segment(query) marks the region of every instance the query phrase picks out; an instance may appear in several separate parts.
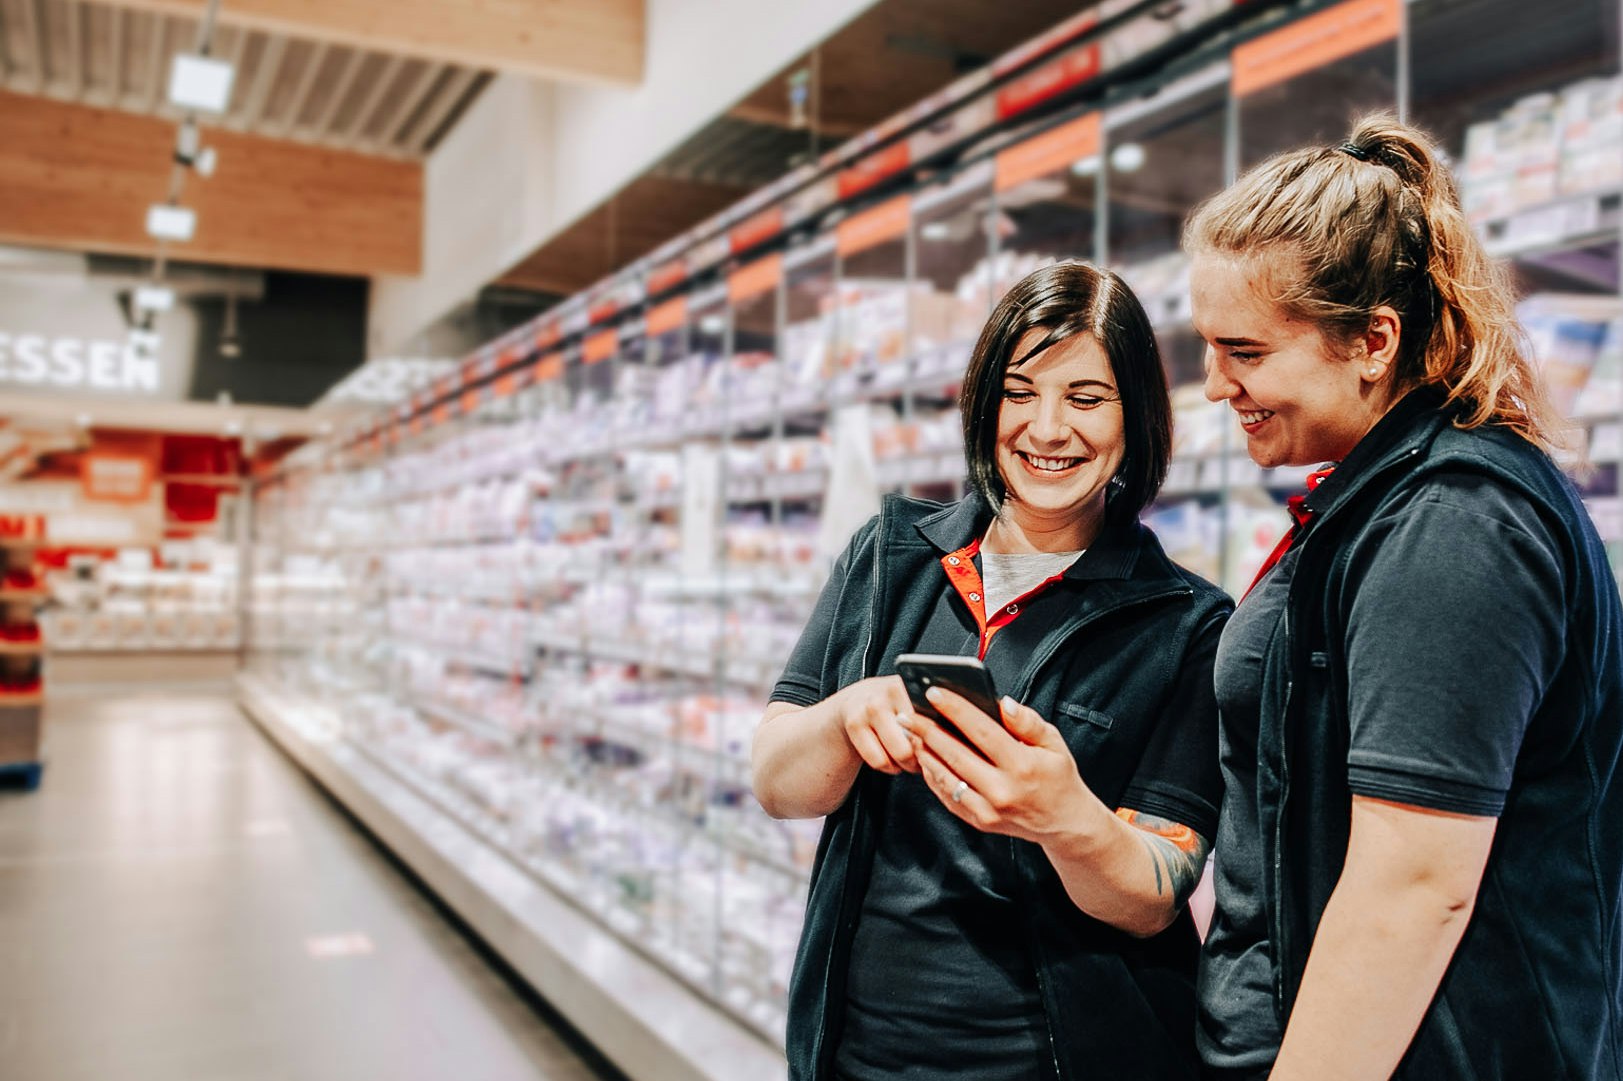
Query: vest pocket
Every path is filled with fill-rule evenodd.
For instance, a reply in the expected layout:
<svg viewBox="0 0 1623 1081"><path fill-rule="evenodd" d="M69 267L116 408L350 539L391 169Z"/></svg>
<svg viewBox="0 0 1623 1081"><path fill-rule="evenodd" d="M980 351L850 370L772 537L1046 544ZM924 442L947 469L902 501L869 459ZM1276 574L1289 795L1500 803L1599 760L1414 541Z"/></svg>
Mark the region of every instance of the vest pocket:
<svg viewBox="0 0 1623 1081"><path fill-rule="evenodd" d="M1114 719L1111 715L1094 710L1078 704L1070 703L1065 703L1060 705L1060 713L1064 716L1090 724L1104 730L1110 730L1114 723Z"/></svg>

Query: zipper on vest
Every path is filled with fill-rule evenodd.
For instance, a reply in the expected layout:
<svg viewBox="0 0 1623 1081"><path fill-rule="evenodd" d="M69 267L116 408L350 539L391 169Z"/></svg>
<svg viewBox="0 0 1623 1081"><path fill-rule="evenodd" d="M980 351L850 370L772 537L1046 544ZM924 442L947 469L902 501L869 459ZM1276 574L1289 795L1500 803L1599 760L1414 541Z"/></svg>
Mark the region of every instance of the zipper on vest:
<svg viewBox="0 0 1623 1081"><path fill-rule="evenodd" d="M813 1049L812 1066L814 1077L821 1078L827 1076L824 1049L830 1023L833 963L838 947L844 936L849 898L850 862L848 857L845 879L842 883L839 900L824 967L824 986L821 1019ZM886 523L885 505L882 501L874 534L874 567L871 587L872 599L866 640L863 647L861 678L868 678L875 670L873 651L881 605L882 545ZM855 824L860 821L862 810L861 769L854 783L852 815L854 842Z"/></svg>
<svg viewBox="0 0 1623 1081"><path fill-rule="evenodd" d="M1040 654L1035 664L1028 668L1028 676L1017 689L1017 700L1026 698L1039 673L1075 634L1101 618L1144 605L1194 593L1190 587L1183 586L1132 599L1093 613L1070 627ZM1060 1064L1046 979L1041 943L1036 931L1036 921L1028 921L1032 957L1044 1019L1044 1024L1055 1078L1065 1078ZM1009 837L1011 857L1020 880L1031 894L1035 892L1021 870L1020 850L1015 838Z"/></svg>
<svg viewBox="0 0 1623 1081"><path fill-rule="evenodd" d="M1307 566L1306 549L1312 542L1311 534L1304 537L1295 575L1288 591L1284 613L1287 663L1287 675L1283 700L1279 716L1279 763L1280 789L1274 835L1273 867L1275 876L1272 896L1274 912L1271 921L1276 947L1273 951L1273 984L1276 1014L1282 1026L1288 1021L1285 994L1285 966L1291 955L1285 918L1283 864L1286 815L1290 793L1290 750L1288 730L1298 660L1295 618L1298 585L1302 569ZM1421 447L1410 448L1369 475L1353 494L1360 495L1371 485L1409 464L1423 452ZM1326 584L1335 568L1331 566L1325 573ZM1313 523L1322 530L1325 517Z"/></svg>
<svg viewBox="0 0 1623 1081"><path fill-rule="evenodd" d="M1039 673L1075 634L1098 620L1140 606L1194 593L1192 588L1185 586L1170 589L1125 601L1090 614L1070 627L1039 655L1034 663L1028 667L1026 675L1013 693L1017 701L1028 697Z"/></svg>
<svg viewBox="0 0 1623 1081"><path fill-rule="evenodd" d="M1057 1081L1064 1077L1060 1064L1049 1003L1040 941L1034 933L1031 937L1031 954L1039 995L1054 1077ZM1014 837L1008 837L1012 865L1018 878L1024 883L1025 877L1021 872L1018 846Z"/></svg>

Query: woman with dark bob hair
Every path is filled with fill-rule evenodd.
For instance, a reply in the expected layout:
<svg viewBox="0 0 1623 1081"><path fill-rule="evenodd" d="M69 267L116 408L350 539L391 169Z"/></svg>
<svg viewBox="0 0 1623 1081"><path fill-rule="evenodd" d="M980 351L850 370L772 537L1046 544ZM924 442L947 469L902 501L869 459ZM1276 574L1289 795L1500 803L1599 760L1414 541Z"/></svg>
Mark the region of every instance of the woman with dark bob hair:
<svg viewBox="0 0 1623 1081"><path fill-rule="evenodd" d="M1296 507L1297 523L1223 632L1216 669L1226 787L1214 876L1217 907L1200 980L1200 1045L1212 1078L1490 1080L1623 1077L1623 612L1604 548L1577 492L1548 454L1561 426L1517 331L1512 283L1474 235L1436 145L1422 132L1379 114L1358 124L1344 144L1299 149L1265 161L1198 210L1187 227L1194 323L1208 343L1206 396L1229 404L1259 465L1338 463Z"/></svg>
<svg viewBox="0 0 1623 1081"><path fill-rule="evenodd" d="M776 817L826 817L791 989L787 1047L793 1081L1049 1081L1078 1077L1153 1079L1194 1077L1194 980L1199 942L1186 903L1206 860L1220 789L1211 676L1216 642L1231 606L1220 590L1173 565L1137 516L1159 489L1170 457L1171 409L1155 339L1142 306L1116 274L1069 262L1033 272L1003 297L975 346L960 398L972 493L950 506L891 496L842 554L775 692L753 744L754 791ZM894 663L905 652L980 657L1004 697L997 718L936 686L929 701L963 733L963 741L913 710Z"/></svg>

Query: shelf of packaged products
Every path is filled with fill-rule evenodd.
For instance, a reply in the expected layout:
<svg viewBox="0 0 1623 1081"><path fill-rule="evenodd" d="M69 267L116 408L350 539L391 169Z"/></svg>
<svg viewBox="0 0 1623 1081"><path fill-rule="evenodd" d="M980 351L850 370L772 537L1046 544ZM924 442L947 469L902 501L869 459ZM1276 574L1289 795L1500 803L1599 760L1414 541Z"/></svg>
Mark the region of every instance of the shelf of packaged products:
<svg viewBox="0 0 1623 1081"><path fill-rule="evenodd" d="M720 782L737 789L749 790L751 782L749 758L735 755L674 735L670 731L625 720L603 707L568 711L575 722L557 731L577 739L601 740L644 753L653 745L674 752L678 759L671 761L672 768L695 775L701 780Z"/></svg>
<svg viewBox="0 0 1623 1081"><path fill-rule="evenodd" d="M538 648L584 657L634 665L640 668L687 676L701 680L717 681L740 689L767 690L774 685L784 662L744 657L718 657L708 654L695 654L678 647L618 640L584 634L560 634L541 625L538 621L531 638Z"/></svg>
<svg viewBox="0 0 1623 1081"><path fill-rule="evenodd" d="M486 469L451 470L437 471L436 483L425 485L403 483L391 488L388 496L372 504L376 509L386 509L403 500L425 500L459 491L471 486L529 478L536 487L546 487L555 480L543 470L532 464L518 464Z"/></svg>
<svg viewBox="0 0 1623 1081"><path fill-rule="evenodd" d="M337 721L313 716L314 711L280 693L259 677L243 674L238 680L244 709L296 763L326 788L463 918L554 1007L634 1081L772 1081L786 1076L781 1048L637 948L635 939L614 931L568 900L568 890L539 880L508 852L485 838L356 744L337 738Z"/></svg>
<svg viewBox="0 0 1623 1081"><path fill-rule="evenodd" d="M422 714L453 725L472 735L498 743L510 745L516 738L515 734L499 726L450 705L420 698L407 699L407 704Z"/></svg>
<svg viewBox="0 0 1623 1081"><path fill-rule="evenodd" d="M360 752L503 854L524 872L565 898L579 910L618 933L636 949L706 996L710 995L710 971L704 960L686 952L659 932L659 922L621 902L600 879L580 873L559 859L542 857L526 850L512 829L471 796L443 784L369 746L359 746ZM741 1021L772 1042L780 1041L784 1020L780 1012L765 1002L744 995L731 1004ZM610 788L592 793L604 806L635 819L646 819L650 828L670 829L670 822L648 816L647 809ZM570 792L594 789L574 776L558 777L559 787ZM728 848L707 830L681 827L678 832ZM790 873L796 885L803 885L808 872L799 868ZM751 857L764 866L771 866L757 857ZM537 774L548 774L544 766Z"/></svg>
<svg viewBox="0 0 1623 1081"><path fill-rule="evenodd" d="M1618 242L1623 221L1623 191L1605 191L1568 196L1475 223L1490 256L1506 258L1520 258L1578 247Z"/></svg>
<svg viewBox="0 0 1623 1081"><path fill-rule="evenodd" d="M831 474L826 468L814 467L803 470L730 477L726 486L728 503L742 504L780 500L810 500L825 497ZM962 451L957 448L945 451L881 458L875 462L874 480L882 490L902 487L909 484L952 484L966 479L966 467Z"/></svg>
<svg viewBox="0 0 1623 1081"><path fill-rule="evenodd" d="M1162 498L1219 495L1227 487L1249 486L1294 491L1303 489L1314 467L1291 466L1266 469L1257 465L1241 451L1229 454L1201 453L1175 456L1169 467L1167 477L1160 494Z"/></svg>
<svg viewBox="0 0 1623 1081"><path fill-rule="evenodd" d="M526 652L519 656L504 657L463 648L441 641L396 633L391 633L390 638L400 646L425 652L447 661L480 671L513 679L528 679L533 672L534 659Z"/></svg>

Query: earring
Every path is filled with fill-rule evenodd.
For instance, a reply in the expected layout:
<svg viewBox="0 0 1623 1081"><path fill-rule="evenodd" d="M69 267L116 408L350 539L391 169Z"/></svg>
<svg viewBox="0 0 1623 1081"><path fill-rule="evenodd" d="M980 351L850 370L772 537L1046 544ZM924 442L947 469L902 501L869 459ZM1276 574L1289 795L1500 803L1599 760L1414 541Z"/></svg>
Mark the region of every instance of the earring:
<svg viewBox="0 0 1623 1081"><path fill-rule="evenodd" d="M1372 366L1367 371L1368 375L1373 378L1379 375L1380 369Z"/></svg>

